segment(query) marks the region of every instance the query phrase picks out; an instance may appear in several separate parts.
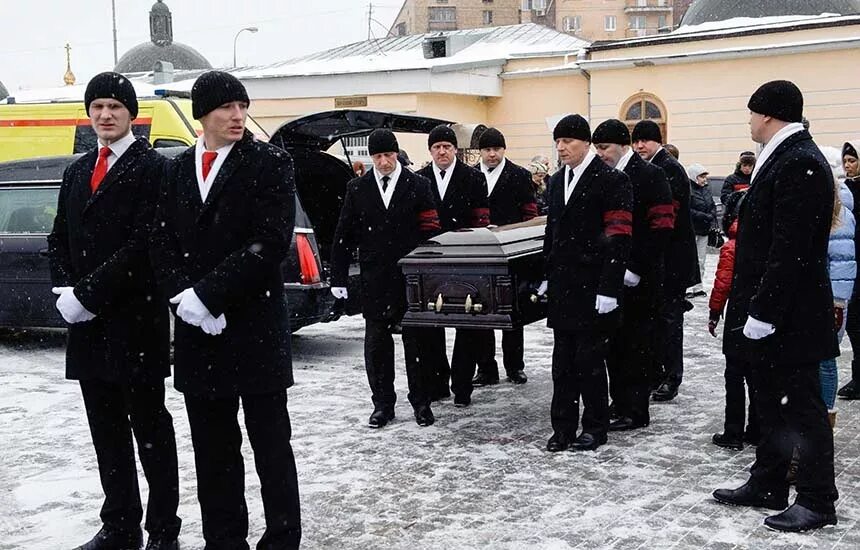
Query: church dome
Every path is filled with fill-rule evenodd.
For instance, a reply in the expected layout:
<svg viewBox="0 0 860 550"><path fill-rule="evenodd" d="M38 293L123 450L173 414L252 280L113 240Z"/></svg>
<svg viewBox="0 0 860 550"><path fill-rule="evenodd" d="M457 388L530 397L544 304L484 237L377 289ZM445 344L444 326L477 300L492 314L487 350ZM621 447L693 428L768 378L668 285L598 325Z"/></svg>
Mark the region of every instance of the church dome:
<svg viewBox="0 0 860 550"><path fill-rule="evenodd" d="M120 73L146 72L153 70L156 62L165 61L173 64L174 69L181 70L203 70L212 68L209 62L198 52L192 47L173 41L172 20L172 15L169 9L162 0L157 0L150 10L150 22L151 38L150 42L137 45L125 53L119 60L114 70Z"/></svg>
<svg viewBox="0 0 860 550"><path fill-rule="evenodd" d="M710 22L726 20L739 17L757 17L803 15L818 15L824 13L832 13L844 15L860 14L860 0L763 0L759 2L750 2L746 0L695 0L690 6L683 18L681 25L696 25Z"/></svg>

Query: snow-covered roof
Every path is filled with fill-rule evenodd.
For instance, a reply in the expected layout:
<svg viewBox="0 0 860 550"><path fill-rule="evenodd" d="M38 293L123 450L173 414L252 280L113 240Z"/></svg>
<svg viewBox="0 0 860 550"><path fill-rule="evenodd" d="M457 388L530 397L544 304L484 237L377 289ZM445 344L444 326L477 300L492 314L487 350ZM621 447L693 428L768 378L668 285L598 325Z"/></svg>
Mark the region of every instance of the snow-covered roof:
<svg viewBox="0 0 860 550"><path fill-rule="evenodd" d="M10 94L14 99L16 103L37 103L53 101L83 101L86 88L86 83L69 86L54 87L26 90L17 90ZM130 78L138 97L151 97L155 96L155 89L170 88L170 85L164 85L156 86ZM5 100L0 103L8 102Z"/></svg>

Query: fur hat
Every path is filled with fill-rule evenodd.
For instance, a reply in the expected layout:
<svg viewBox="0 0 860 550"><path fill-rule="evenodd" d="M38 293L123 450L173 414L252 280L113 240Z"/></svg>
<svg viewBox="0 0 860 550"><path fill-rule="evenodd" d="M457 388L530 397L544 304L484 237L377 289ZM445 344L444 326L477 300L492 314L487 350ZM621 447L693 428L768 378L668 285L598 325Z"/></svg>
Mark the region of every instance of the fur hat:
<svg viewBox="0 0 860 550"><path fill-rule="evenodd" d="M603 122L596 128L592 134L592 141L597 144L600 143L624 145L629 146L631 143L631 136L627 125L616 119L610 119Z"/></svg>
<svg viewBox="0 0 860 550"><path fill-rule="evenodd" d="M568 138L577 139L583 141L591 142L591 133L589 124L580 114L572 114L566 116L559 121L556 125L553 132L553 140L555 141L561 138Z"/></svg>
<svg viewBox="0 0 860 550"><path fill-rule="evenodd" d="M428 149L436 143L443 142L451 143L455 148L458 146L455 131L449 126L442 124L432 129L428 136Z"/></svg>
<svg viewBox="0 0 860 550"><path fill-rule="evenodd" d="M804 102L802 93L794 83L784 80L776 80L765 83L756 90L749 99L748 108L755 113L772 117L785 122L798 123L803 121L803 106Z"/></svg>
<svg viewBox="0 0 860 550"><path fill-rule="evenodd" d="M632 142L643 140L646 141L652 141L663 144L663 138L662 133L658 124L651 120L640 120L635 126L632 133Z"/></svg>
<svg viewBox="0 0 860 550"><path fill-rule="evenodd" d="M234 76L226 72L213 70L200 75L193 85L191 92L193 117L198 120L225 103L236 101L242 101L250 105L250 100L244 85Z"/></svg>
<svg viewBox="0 0 860 550"><path fill-rule="evenodd" d="M399 153L399 146L394 133L387 129L376 129L368 136L368 153L372 156L381 153Z"/></svg>
<svg viewBox="0 0 860 550"><path fill-rule="evenodd" d="M133 85L125 76L115 72L103 72L93 77L87 85L84 97L85 108L88 115L90 104L96 99L110 98L118 101L124 105L129 112L132 119L137 118L138 112L138 104L137 95Z"/></svg>

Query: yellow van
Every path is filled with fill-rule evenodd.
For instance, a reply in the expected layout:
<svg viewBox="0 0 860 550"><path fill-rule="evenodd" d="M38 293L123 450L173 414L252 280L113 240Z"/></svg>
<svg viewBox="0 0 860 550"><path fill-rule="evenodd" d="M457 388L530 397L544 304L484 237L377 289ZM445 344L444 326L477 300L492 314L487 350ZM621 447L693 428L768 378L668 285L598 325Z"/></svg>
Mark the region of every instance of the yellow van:
<svg viewBox="0 0 860 550"><path fill-rule="evenodd" d="M0 103L0 162L37 157L62 155L87 152L96 146L97 138L86 113L83 101L60 101L25 103L15 103L13 98L12 103ZM139 113L133 124L132 130L135 135L146 137L155 148L193 145L202 131L201 123L193 118L191 100L186 97L177 97L167 93L139 99ZM259 138L267 139L266 132L249 117L247 123L247 128Z"/></svg>

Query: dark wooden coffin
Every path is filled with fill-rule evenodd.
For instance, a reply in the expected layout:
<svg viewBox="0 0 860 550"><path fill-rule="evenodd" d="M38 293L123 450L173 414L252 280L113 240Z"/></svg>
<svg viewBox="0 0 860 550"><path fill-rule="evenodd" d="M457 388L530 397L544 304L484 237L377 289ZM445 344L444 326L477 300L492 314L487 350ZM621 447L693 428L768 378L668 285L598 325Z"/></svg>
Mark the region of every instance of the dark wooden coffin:
<svg viewBox="0 0 860 550"><path fill-rule="evenodd" d="M483 329L508 329L520 327L546 317L546 303L533 295L543 278L544 264L542 249L545 226L545 216L527 222L494 228L466 229L446 233L423 243L399 262L405 277L408 307L402 322L403 326L472 328Z"/></svg>

